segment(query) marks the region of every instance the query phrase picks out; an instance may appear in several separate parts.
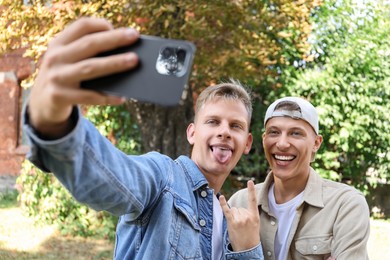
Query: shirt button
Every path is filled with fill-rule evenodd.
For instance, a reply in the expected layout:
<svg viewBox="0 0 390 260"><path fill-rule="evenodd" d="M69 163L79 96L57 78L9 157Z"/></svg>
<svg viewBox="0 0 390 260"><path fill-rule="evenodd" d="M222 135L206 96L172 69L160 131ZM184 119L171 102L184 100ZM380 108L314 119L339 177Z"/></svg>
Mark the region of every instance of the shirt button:
<svg viewBox="0 0 390 260"><path fill-rule="evenodd" d="M201 190L201 197L205 198L206 196L207 198L207 193L204 189L202 192Z"/></svg>
<svg viewBox="0 0 390 260"><path fill-rule="evenodd" d="M272 255L271 251L267 251L267 256L271 257L270 256Z"/></svg>
<svg viewBox="0 0 390 260"><path fill-rule="evenodd" d="M314 251L317 251L318 248L317 245L314 245L313 248Z"/></svg>
<svg viewBox="0 0 390 260"><path fill-rule="evenodd" d="M206 221L202 219L199 221L200 226L204 227L206 225Z"/></svg>
<svg viewBox="0 0 390 260"><path fill-rule="evenodd" d="M275 224L275 221L271 221L271 225L274 226L275 226L276 222Z"/></svg>

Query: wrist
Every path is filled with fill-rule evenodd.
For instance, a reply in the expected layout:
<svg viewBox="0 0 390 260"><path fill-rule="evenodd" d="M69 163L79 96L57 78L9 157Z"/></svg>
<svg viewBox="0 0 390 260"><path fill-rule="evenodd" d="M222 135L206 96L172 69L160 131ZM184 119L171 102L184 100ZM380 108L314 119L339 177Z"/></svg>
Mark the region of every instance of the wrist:
<svg viewBox="0 0 390 260"><path fill-rule="evenodd" d="M30 110L27 105L26 112L26 123L30 125L34 130L37 135L42 139L47 140L53 140L61 138L68 134L73 130L76 125L78 117L78 112L77 107L73 107L69 115L66 120L57 122L48 120L43 120L39 117L33 118Z"/></svg>

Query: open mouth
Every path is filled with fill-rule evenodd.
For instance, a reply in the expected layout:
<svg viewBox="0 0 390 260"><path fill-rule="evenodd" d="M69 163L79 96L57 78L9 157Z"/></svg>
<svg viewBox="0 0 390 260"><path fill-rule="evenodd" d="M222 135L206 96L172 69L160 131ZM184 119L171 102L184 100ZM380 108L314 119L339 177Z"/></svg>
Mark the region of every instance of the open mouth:
<svg viewBox="0 0 390 260"><path fill-rule="evenodd" d="M285 161L291 161L295 159L296 157L297 156L293 156L289 155L290 156L284 155L278 155L274 154L273 156L276 160Z"/></svg>
<svg viewBox="0 0 390 260"><path fill-rule="evenodd" d="M226 163L232 156L233 151L230 147L226 146L221 146L215 145L217 146L210 146L210 149L214 155L217 160L221 163Z"/></svg>

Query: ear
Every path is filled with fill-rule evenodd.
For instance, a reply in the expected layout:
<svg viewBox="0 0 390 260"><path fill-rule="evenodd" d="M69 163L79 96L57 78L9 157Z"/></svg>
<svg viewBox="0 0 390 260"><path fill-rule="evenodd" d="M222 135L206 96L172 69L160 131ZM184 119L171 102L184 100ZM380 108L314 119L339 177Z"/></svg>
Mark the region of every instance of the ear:
<svg viewBox="0 0 390 260"><path fill-rule="evenodd" d="M262 135L262 141L263 147L264 149L264 145L265 141L264 143L266 135L266 134L264 131Z"/></svg>
<svg viewBox="0 0 390 260"><path fill-rule="evenodd" d="M323 139L324 138L320 135L317 135L315 141L313 148L313 152L316 153L319 149L322 143Z"/></svg>
<svg viewBox="0 0 390 260"><path fill-rule="evenodd" d="M187 139L190 145L193 145L195 141L194 139L195 131L195 125L194 123L190 123L187 128L187 132L186 130L187 135Z"/></svg>
<svg viewBox="0 0 390 260"><path fill-rule="evenodd" d="M244 154L248 154L250 152L253 141L253 137L251 133L249 133L247 139L246 148L245 146Z"/></svg>

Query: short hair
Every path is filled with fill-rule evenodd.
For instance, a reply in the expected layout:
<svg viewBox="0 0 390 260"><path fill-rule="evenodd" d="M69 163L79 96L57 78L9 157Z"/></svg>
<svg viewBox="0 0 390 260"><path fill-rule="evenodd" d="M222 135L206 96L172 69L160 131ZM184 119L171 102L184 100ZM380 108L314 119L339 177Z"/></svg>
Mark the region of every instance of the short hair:
<svg viewBox="0 0 390 260"><path fill-rule="evenodd" d="M297 111L301 113L301 109L298 104L292 101L281 101L281 102L277 104L274 111L284 110L291 111Z"/></svg>
<svg viewBox="0 0 390 260"><path fill-rule="evenodd" d="M251 94L248 88L240 83L239 81L232 79L228 82L223 82L219 84L210 86L204 89L200 94L197 99L195 109L195 121L198 111L208 102L217 99L221 98L225 100L234 100L241 101L244 105L248 113L248 121L250 125L253 108L252 107L252 99Z"/></svg>

